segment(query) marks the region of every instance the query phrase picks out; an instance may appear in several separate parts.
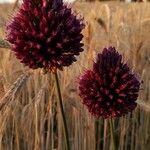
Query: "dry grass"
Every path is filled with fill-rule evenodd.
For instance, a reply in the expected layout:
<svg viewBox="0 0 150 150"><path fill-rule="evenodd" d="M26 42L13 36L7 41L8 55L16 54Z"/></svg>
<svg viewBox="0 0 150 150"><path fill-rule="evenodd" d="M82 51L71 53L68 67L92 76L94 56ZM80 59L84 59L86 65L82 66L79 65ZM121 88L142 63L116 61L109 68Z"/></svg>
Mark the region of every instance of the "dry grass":
<svg viewBox="0 0 150 150"><path fill-rule="evenodd" d="M148 3L137 4L111 3L106 2L100 3L96 2L94 3L75 3L74 7L85 16L86 24L86 28L84 31L85 52L78 58L78 62L74 64L69 68L64 69L64 71L59 74L60 78L65 107L65 111L67 116L67 122L69 126L69 133L72 150L112 150L112 146L110 140L108 121L103 121L102 119L96 120L91 116L83 106L77 93L77 78L85 69L90 67L92 62L95 58L96 54L103 48L110 45L115 46L120 52L124 56L124 60L133 67L133 70L138 72L144 82L142 86L138 102L140 104L134 113L122 118L115 120L116 134L118 141L119 150L150 150L150 63L150 51L149 47L150 39L150 4ZM23 67L9 50L0 48L0 53L0 109L0 150L52 150L56 149L61 150L65 150L65 144L62 125L59 112L57 110L55 91L53 76L49 74L44 75L41 70L37 70L33 71ZM0 35L1 39L4 38L4 26L7 19L11 17L13 6L2 5L0 9L1 14L0 19Z"/></svg>

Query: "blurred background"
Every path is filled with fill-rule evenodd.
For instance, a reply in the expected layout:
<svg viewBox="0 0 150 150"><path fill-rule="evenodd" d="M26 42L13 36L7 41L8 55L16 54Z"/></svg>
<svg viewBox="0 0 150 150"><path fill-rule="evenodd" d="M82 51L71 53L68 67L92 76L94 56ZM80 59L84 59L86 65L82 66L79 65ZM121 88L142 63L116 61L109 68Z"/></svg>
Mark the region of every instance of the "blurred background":
<svg viewBox="0 0 150 150"><path fill-rule="evenodd" d="M0 0L0 3L12 3L16 1L17 0ZM72 2L76 0L74 0L65 0L63 1Z"/></svg>
<svg viewBox="0 0 150 150"><path fill-rule="evenodd" d="M0 3L12 3L16 1L17 0L0 0ZM134 1L144 1L142 2L146 1L145 2L150 0L120 0L121 1L129 2ZM79 0L64 0L64 2L68 2L81 1ZM82 1L96 1L94 0L81 0ZM106 1L104 0L96 0L98 1ZM115 0L118 1L119 1L119 0ZM107 1L109 0L105 0Z"/></svg>
<svg viewBox="0 0 150 150"><path fill-rule="evenodd" d="M86 27L83 32L84 37L83 41L85 45L84 48L84 52L78 57L78 61L68 68L65 68L63 72L59 72L63 101L67 118L67 123L69 127L69 133L71 148L71 150L112 150L112 146L109 127L108 120L96 119L92 116L82 104L79 95L78 97L77 84L78 78L84 70L90 68L97 55L104 47L113 46L123 55L123 60L140 76L143 81L138 100L138 107L132 114L128 114L127 116L115 119L114 124L118 150L150 150L150 3L145 0L131 3L117 1L78 0L73 3L72 2L71 7L83 16L85 21ZM0 105L0 150L65 150L65 146L62 122L61 121L61 117L56 108L56 103L55 86L53 76L50 74L45 74L39 69L33 71L28 68L23 66L16 58L5 41L6 25L11 19L18 9L19 5L13 3L9 4L0 4L0 102L4 105ZM0 0L1 3L11 1L9 0Z"/></svg>
<svg viewBox="0 0 150 150"><path fill-rule="evenodd" d="M0 3L11 3L15 2L15 0L0 0Z"/></svg>

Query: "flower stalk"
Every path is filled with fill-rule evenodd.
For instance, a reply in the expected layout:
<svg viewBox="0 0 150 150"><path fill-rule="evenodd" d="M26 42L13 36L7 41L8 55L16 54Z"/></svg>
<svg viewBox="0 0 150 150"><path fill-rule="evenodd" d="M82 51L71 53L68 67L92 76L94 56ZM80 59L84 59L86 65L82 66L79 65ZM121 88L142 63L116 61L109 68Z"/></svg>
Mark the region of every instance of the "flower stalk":
<svg viewBox="0 0 150 150"><path fill-rule="evenodd" d="M64 130L65 137L66 141L66 144L67 150L70 150L69 137L68 130L67 126L66 119L63 106L62 99L61 91L58 77L57 71L55 71L54 74L56 86L58 99L58 104L60 111L62 119Z"/></svg>
<svg viewBox="0 0 150 150"><path fill-rule="evenodd" d="M117 150L116 145L116 140L114 131L114 127L112 118L111 117L109 121L110 125L111 137L111 138L113 145L113 150Z"/></svg>

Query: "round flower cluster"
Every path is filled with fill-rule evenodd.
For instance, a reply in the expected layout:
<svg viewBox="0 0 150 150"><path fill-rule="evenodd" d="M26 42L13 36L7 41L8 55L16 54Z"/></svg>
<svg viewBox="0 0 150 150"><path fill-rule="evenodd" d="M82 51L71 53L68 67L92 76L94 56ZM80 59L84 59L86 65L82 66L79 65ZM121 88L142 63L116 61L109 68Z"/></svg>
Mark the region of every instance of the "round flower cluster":
<svg viewBox="0 0 150 150"><path fill-rule="evenodd" d="M14 51L17 58L23 63L33 69L44 68L50 70L58 69L62 70L64 66L68 66L72 64L72 63L76 61L76 57L79 53L83 51L83 44L81 41L83 37L81 32L84 27L83 19L74 13L71 8L67 7L61 0L23 0L23 2L17 13L7 27L7 39L12 46L12 51Z"/></svg>
<svg viewBox="0 0 150 150"><path fill-rule="evenodd" d="M103 53L99 53L96 61L93 65L93 69L85 71L85 73L80 77L79 82L79 93L82 99L83 104L85 104L90 112L95 116L98 117L106 118L113 117L119 117L124 115L134 110L137 106L136 101L137 99L140 86L140 82L136 75L132 73L128 65L122 62L122 56L112 47L107 48L109 49L105 48L102 52Z"/></svg>

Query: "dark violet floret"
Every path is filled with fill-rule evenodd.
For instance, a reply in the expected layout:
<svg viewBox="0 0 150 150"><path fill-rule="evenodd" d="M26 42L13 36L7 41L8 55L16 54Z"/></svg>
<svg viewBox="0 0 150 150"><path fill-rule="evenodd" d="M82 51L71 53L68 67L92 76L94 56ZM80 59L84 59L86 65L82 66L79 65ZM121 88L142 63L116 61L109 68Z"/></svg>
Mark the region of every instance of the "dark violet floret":
<svg viewBox="0 0 150 150"><path fill-rule="evenodd" d="M83 104L85 104L90 112L95 116L99 118L100 117L104 118L115 117L120 117L128 113L128 112L132 112L136 107L137 105L136 101L138 97L139 87L140 89L140 83L141 83L138 78L130 69L127 64L123 63L122 60L122 56L117 52L115 48L109 47L108 49L106 48L100 53L98 54L96 62L93 65L93 69L91 70L87 70L79 79L79 94L82 99Z"/></svg>
<svg viewBox="0 0 150 150"><path fill-rule="evenodd" d="M63 4L62 0L23 0L23 2L17 13L7 27L7 39L12 46L12 51L14 51L17 58L23 63L33 69L42 68L51 70L58 69L62 70L64 66L68 66L72 64L72 63L76 61L76 56L80 54L83 50L82 46L83 46L82 40L83 36L81 32L84 27L83 19L78 16L74 13L73 13L72 9Z"/></svg>

